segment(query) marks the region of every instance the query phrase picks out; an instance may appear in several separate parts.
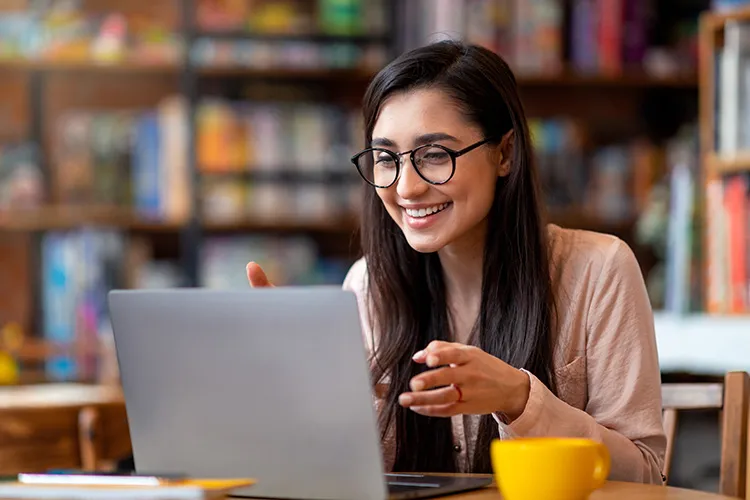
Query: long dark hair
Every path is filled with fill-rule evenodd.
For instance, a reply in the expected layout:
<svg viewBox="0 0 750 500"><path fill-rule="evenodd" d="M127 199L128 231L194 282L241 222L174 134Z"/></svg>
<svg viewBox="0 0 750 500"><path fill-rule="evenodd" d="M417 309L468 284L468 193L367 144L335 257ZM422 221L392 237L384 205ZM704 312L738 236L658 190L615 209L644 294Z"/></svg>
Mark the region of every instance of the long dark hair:
<svg viewBox="0 0 750 500"><path fill-rule="evenodd" d="M554 300L551 288L546 234L543 225L538 188L527 124L512 71L500 56L484 48L453 41L443 41L407 52L389 64L371 82L364 99L365 141L369 146L377 118L385 99L393 93L427 87L440 89L457 102L469 120L497 143L509 131L513 130L514 144L509 176L498 178L494 201L488 216L488 229L484 252L481 306L471 340L482 349L515 367L528 369L555 393L555 384L552 369ZM398 395L408 390L409 380L423 370L423 366L412 361L411 356L433 340L452 340L441 264L436 253L419 253L411 248L399 228L387 212L373 187L366 190L362 226L362 246L368 269L368 288L373 325L380 337L374 354L373 382L378 383L386 374L391 378L379 421L384 438L391 427L396 441L394 471L452 472L456 470L450 419L421 416L398 405ZM489 444L498 434L497 425L490 414L481 417L471 472L490 472Z"/></svg>

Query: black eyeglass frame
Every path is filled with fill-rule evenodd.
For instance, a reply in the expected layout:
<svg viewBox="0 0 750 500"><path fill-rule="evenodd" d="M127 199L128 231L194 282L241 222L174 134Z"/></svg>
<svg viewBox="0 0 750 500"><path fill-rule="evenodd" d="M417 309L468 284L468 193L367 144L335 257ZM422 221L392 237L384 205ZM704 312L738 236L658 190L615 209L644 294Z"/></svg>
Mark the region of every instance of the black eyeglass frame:
<svg viewBox="0 0 750 500"><path fill-rule="evenodd" d="M440 144L425 144L404 152L396 153L387 149L376 147L367 148L352 156L351 160L360 175L366 182L374 187L386 189L396 183L400 176L402 165L401 157L409 153L411 162L419 176L426 182L433 185L442 185L451 180L455 173L456 167L456 159L461 156L489 142L491 140L486 138L457 151ZM415 161L415 152L427 148L434 148L436 147L444 151L450 156L452 164L451 174L445 181L437 182L427 179L420 170ZM373 151L382 152L389 155L394 159L396 166L396 173L392 182L386 186L378 185L370 181L361 170L358 161L361 156L373 152Z"/></svg>

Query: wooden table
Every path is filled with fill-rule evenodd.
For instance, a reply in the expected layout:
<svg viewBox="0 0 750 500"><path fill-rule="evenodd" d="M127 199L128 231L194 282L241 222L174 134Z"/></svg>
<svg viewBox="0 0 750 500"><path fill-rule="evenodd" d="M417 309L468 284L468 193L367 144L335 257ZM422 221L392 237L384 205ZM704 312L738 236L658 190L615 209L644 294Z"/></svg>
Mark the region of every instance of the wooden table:
<svg viewBox="0 0 750 500"><path fill-rule="evenodd" d="M670 487L610 481L603 487L592 494L588 500L738 500L733 498L715 494L703 492ZM496 486L494 484L489 487L465 493L439 497L453 500L503 500ZM465 475L471 477L487 477L487 475ZM463 474L447 474L461 476Z"/></svg>
<svg viewBox="0 0 750 500"><path fill-rule="evenodd" d="M13 474L26 471L41 471L51 468L75 468L94 469L130 454L130 441L123 395L120 387L103 385L69 384L42 384L38 385L0 387L0 474Z"/></svg>
<svg viewBox="0 0 750 500"><path fill-rule="evenodd" d="M595 491L588 500L707 500L729 500L731 497L702 492L669 487L618 482L608 482L602 489ZM497 488L494 486L463 494L446 497L452 500L500 500L501 497Z"/></svg>
<svg viewBox="0 0 750 500"><path fill-rule="evenodd" d="M49 383L48 384L26 385L0 387L0 411L9 410L23 410L55 408L79 408L94 406L121 405L125 403L121 388L117 386L95 385L72 383Z"/></svg>

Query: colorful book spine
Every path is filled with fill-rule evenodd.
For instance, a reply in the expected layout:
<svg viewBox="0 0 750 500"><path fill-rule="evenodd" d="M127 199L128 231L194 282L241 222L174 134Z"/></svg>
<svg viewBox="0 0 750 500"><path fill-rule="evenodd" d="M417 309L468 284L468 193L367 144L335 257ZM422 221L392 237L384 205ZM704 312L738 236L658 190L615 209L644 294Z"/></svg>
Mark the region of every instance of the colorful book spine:
<svg viewBox="0 0 750 500"><path fill-rule="evenodd" d="M748 187L747 178L743 175L735 175L726 180L724 203L728 224L727 230L728 239L727 252L729 267L728 308L730 313L739 314L748 311L748 303L746 294L747 286L747 276L746 259L747 253L746 244L747 214L746 210Z"/></svg>
<svg viewBox="0 0 750 500"><path fill-rule="evenodd" d="M599 27L598 38L600 49L600 59L599 63L601 72L610 75L619 75L622 71L623 14L624 10L623 2L627 0L598 0L599 15Z"/></svg>
<svg viewBox="0 0 750 500"><path fill-rule="evenodd" d="M622 37L622 57L623 61L626 66L636 66L642 63L648 48L648 37L649 23L651 12L650 0L624 0L624 25L621 33Z"/></svg>
<svg viewBox="0 0 750 500"><path fill-rule="evenodd" d="M144 113L135 122L135 134L132 169L135 198L134 203L137 211L141 216L157 218L161 216L162 201L160 194L160 187L162 180L159 163L160 149L160 134L158 120L154 113Z"/></svg>
<svg viewBox="0 0 750 500"><path fill-rule="evenodd" d="M42 248L43 282L42 286L43 312L43 331L44 338L54 344L69 344L75 341L75 304L76 300L75 287L75 275L72 271L76 261L80 256L74 240L69 235L53 233L46 233L43 239ZM74 356L67 354L49 356L46 365L46 374L49 379L57 381L75 380L77 374Z"/></svg>
<svg viewBox="0 0 750 500"><path fill-rule="evenodd" d="M598 71L598 46L595 34L596 34L597 13L595 8L596 4L596 0L573 0L571 12L570 47L571 66L574 71L584 73L592 73Z"/></svg>

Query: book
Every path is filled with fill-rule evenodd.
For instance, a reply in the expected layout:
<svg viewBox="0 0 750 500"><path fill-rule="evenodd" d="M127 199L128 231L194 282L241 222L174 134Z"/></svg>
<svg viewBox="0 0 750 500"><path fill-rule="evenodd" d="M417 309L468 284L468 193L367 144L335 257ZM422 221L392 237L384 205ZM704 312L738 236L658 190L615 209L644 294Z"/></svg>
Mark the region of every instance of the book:
<svg viewBox="0 0 750 500"><path fill-rule="evenodd" d="M103 499L112 500L116 499L185 500L205 500L225 497L230 491L240 488L251 486L256 482L251 479L190 479L182 481L155 486L123 486L101 485L72 485L64 486L58 485L26 484L18 482L0 483L0 498L29 499L43 500L41 499L90 500Z"/></svg>

